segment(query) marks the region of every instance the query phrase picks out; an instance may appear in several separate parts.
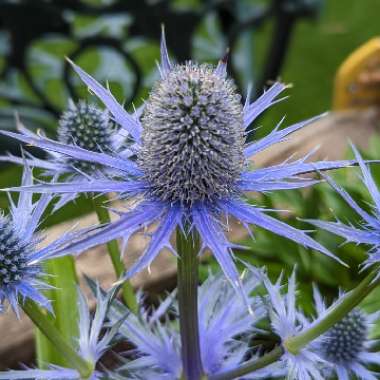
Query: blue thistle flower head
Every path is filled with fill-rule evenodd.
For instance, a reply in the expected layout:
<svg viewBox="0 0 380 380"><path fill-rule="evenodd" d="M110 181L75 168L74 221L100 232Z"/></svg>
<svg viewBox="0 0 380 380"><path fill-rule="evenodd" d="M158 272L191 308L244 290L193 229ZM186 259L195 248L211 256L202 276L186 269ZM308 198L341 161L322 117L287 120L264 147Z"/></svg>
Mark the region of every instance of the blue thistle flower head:
<svg viewBox="0 0 380 380"><path fill-rule="evenodd" d="M217 74L213 67L208 65L200 65L189 62L174 67L165 78L157 83L147 100L141 121L142 125L141 148L138 155L140 164L147 182L151 183L150 190L151 195L164 201L177 202L187 205L200 201L219 199L231 196L236 190L236 184L245 163L244 148L243 108L233 81Z"/></svg>
<svg viewBox="0 0 380 380"><path fill-rule="evenodd" d="M289 279L286 292L283 290L282 279L281 275L274 285L267 276L263 273L263 283L268 294L268 311L273 331L277 334L280 339L282 344L288 338L298 334L304 329L308 327L310 322L299 309L296 304L296 292L297 290L295 269L292 275ZM280 364L286 372L289 379L300 380L321 380L325 379L322 372L324 360L314 346L315 341L302 349L297 355L287 351L285 344L283 345L284 353L280 360Z"/></svg>
<svg viewBox="0 0 380 380"><path fill-rule="evenodd" d="M357 244L364 244L371 247L368 252L368 257L363 264L363 267L366 268L380 262L380 193L368 167L362 158L358 150L352 146L356 159L359 164L362 174L361 180L368 190L374 203L372 207L373 212L369 213L365 210L352 198L350 194L330 178L326 176L324 177L333 188L347 203L362 219L360 226L347 225L340 221L332 222L306 219L306 221L320 228L342 237L348 242L353 242Z"/></svg>
<svg viewBox="0 0 380 380"><path fill-rule="evenodd" d="M198 317L200 332L200 344L203 367L208 376L220 374L233 368L243 363L247 354L251 353L250 339L258 330L256 325L266 314L260 298L250 295L259 283L257 277L250 275L243 281L243 285L249 305L256 310L254 315L247 313L247 305L240 297L236 297L232 286L223 276L210 274L209 278L199 287L199 312ZM120 379L126 378L137 379L152 379L167 380L180 379L182 372L181 349L179 327L169 316L170 312L176 315L178 311L174 292L167 297L155 311L145 310L141 303L141 315L129 314L120 327L119 332L125 339L133 345L132 358L126 361L116 372L120 375ZM118 321L127 311L126 307L115 300L110 308L109 317L112 323ZM255 372L250 376L244 376L244 379L263 379L279 371L274 372L274 367Z"/></svg>
<svg viewBox="0 0 380 380"><path fill-rule="evenodd" d="M6 300L18 315L18 305L26 299L30 299L51 311L48 299L40 291L49 288L41 279L43 272L41 264L44 260L54 257L56 250L63 248L68 241L72 241L75 233L68 234L42 248L40 244L43 240L42 236L37 232L44 212L52 199L51 195L42 195L37 202L33 202L31 193L22 193L16 203L9 196L10 204L9 215L0 215L0 300L1 310ZM25 166L21 184L27 186L33 184L32 173L29 167Z"/></svg>
<svg viewBox="0 0 380 380"><path fill-rule="evenodd" d="M117 132L114 123L110 119L107 111L103 111L94 105L81 100L78 104L70 102L68 108L60 117L58 125L58 141L64 144L69 144L77 146L81 148L96 152L106 152L117 148L117 143L114 138ZM86 173L93 173L102 168L97 164L79 160L73 160L69 157L62 155L60 157L63 163L78 169Z"/></svg>
<svg viewBox="0 0 380 380"><path fill-rule="evenodd" d="M354 376L363 380L373 380L377 378L377 375L366 367L371 364L378 364L380 361L380 353L374 351L374 346L376 342L370 338L371 333L380 317L379 312L368 314L358 307L350 312L326 332L315 344L314 348L325 361L324 366L324 373L329 376L335 375L339 380L346 380ZM325 303L317 288L314 288L314 297L317 314L316 321L323 317L327 311L335 307L335 303L328 308Z"/></svg>
<svg viewBox="0 0 380 380"><path fill-rule="evenodd" d="M127 133L119 129L112 120L107 110L102 110L94 104L82 100L76 103L69 99L67 108L61 115L58 121L57 136L57 141L64 144L96 152L104 152L113 153L117 151L119 154L128 157L134 155L133 148ZM23 152L25 157L21 158L12 155L4 156L0 156L0 161L14 163L22 165L27 164L31 167L37 167L43 169L45 174L49 176L60 175L69 175L70 179L78 179L82 178L84 174L88 176L93 175L99 175L104 171L104 167L96 162L91 162L74 159L67 155L52 151L47 151L48 155L46 159L39 159L27 152ZM18 131L25 136L36 138L43 136L46 138L42 132L35 133L25 127L17 116L16 123Z"/></svg>
<svg viewBox="0 0 380 380"><path fill-rule="evenodd" d="M69 182L28 186L10 190L63 194L68 197L84 192L117 193L120 198L135 198L140 200L131 211L119 213L119 219L76 242L60 254L79 253L93 246L118 238L124 239L124 248L130 237L141 229L154 224L158 226L151 236L150 244L144 253L126 274L125 278L130 277L149 265L164 247L174 251L170 243L171 236L176 227L188 223L200 236L202 241L201 250L210 249L234 287L243 294L241 282L234 261L232 249L237 246L226 238L226 229L220 221L233 217L247 227L255 225L339 260L331 253L303 231L290 226L268 215L267 210L246 203L244 193L248 191L259 193L305 187L314 184L319 181L301 175L319 170L327 170L353 165L356 161L336 161L306 162L309 155L297 160L262 168L254 168L249 163L252 156L275 144L282 142L286 137L302 128L314 119L301 122L283 129L278 125L269 135L255 142L245 141L247 127L268 108L277 102L276 98L287 86L277 82L254 102L247 101L243 105L232 80L227 78L226 61L222 59L216 67L190 62L174 65L170 61L163 33L161 44L160 80L156 84L142 109L130 115L103 86L73 63L74 69L89 88L105 104L113 119L134 142L136 161L118 152L94 152L83 146L75 146L50 140L42 136L34 136L3 131L3 134L75 160L104 166L113 174L106 177L94 177Z"/></svg>
<svg viewBox="0 0 380 380"><path fill-rule="evenodd" d="M78 344L78 352L83 359L93 368L93 373L85 380L98 380L106 378L116 378L105 376L110 374L108 373L99 371L95 368L99 360L110 347L114 343L113 340L123 319L115 322L112 326L105 325L110 305L116 293L116 288L111 289L108 293L102 294L99 287L96 283L94 287L97 304L93 317L91 317L88 302L79 288L78 291L78 297L79 301L78 306L79 313L78 326L79 335ZM78 371L74 369L50 365L48 370L33 369L19 370L12 370L4 372L0 372L0 379L9 380L13 379L32 380L84 380Z"/></svg>
<svg viewBox="0 0 380 380"><path fill-rule="evenodd" d="M325 336L327 344L324 347L323 353L327 360L334 363L339 364L349 363L356 359L363 348L364 342L368 334L368 329L364 314L358 309L354 309L341 320L333 326Z"/></svg>

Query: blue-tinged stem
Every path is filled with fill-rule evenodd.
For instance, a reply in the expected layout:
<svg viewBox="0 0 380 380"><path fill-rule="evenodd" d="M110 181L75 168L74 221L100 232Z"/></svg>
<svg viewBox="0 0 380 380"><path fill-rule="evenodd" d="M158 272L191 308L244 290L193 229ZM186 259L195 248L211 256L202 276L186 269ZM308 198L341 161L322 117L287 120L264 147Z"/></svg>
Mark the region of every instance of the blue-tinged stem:
<svg viewBox="0 0 380 380"><path fill-rule="evenodd" d="M58 330L44 312L42 312L38 306L33 302L27 299L22 306L24 311L32 321L49 340L55 347L62 357L66 359L69 368L76 369L80 374L82 379L86 379L90 377L94 369L92 364L87 362L79 356L76 350L67 341Z"/></svg>
<svg viewBox="0 0 380 380"><path fill-rule="evenodd" d="M203 375L199 337L198 310L198 260L197 256L199 251L199 237L196 232L185 234L178 228L177 231L177 251L179 256L177 261L178 281L177 287L178 291L179 317L181 341L181 348L183 368L183 375L185 380L198 380L202 379Z"/></svg>
<svg viewBox="0 0 380 380"><path fill-rule="evenodd" d="M107 249L113 265L116 274L119 279L124 273L125 269L123 261L122 262L118 241L114 240L107 243ZM130 282L125 280L122 287L122 293L124 302L131 311L136 314L138 313L138 305L134 290ZM108 200L106 196L95 196L93 199L94 208L97 215L98 219L101 224L109 223L111 221L110 216L108 210L104 207L104 203Z"/></svg>

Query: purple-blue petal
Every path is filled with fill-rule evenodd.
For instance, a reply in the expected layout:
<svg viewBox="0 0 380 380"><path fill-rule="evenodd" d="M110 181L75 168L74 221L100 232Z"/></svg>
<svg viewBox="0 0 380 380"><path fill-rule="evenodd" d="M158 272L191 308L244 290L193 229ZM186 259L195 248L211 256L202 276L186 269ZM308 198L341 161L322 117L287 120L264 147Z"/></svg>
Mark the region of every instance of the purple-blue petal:
<svg viewBox="0 0 380 380"><path fill-rule="evenodd" d="M202 242L202 248L204 249L208 247L212 252L224 273L236 290L242 295L245 300L246 297L241 282L238 271L234 262L233 256L232 245L226 237L222 229L208 207L201 203L200 203L192 207L191 215L194 225L200 235Z"/></svg>
<svg viewBox="0 0 380 380"><path fill-rule="evenodd" d="M169 57L166 41L165 30L164 26L162 26L161 34L160 49L160 55L161 59L160 66L160 70L161 78L165 78L170 72L172 68L172 66Z"/></svg>
<svg viewBox="0 0 380 380"><path fill-rule="evenodd" d="M244 108L244 126L247 128L252 122L256 118L267 109L277 102L283 99L281 99L276 101L275 99L280 93L286 89L286 85L282 83L277 82L261 95L257 100L250 104L246 104Z"/></svg>
<svg viewBox="0 0 380 380"><path fill-rule="evenodd" d="M165 206L159 202L153 202L147 201L142 203L133 210L125 213L116 221L108 224L94 231L86 232L85 230L84 237L77 239L62 249L55 252L53 257L58 257L70 254L79 254L90 248L124 236L129 230L131 234L142 228L148 226L160 217L165 210Z"/></svg>
<svg viewBox="0 0 380 380"><path fill-rule="evenodd" d="M242 173L241 178L245 180L249 179L257 181L262 180L275 180L288 179L294 176L317 172L320 171L331 170L353 166L356 164L356 160L327 161L321 161L306 163L304 161L305 157L298 161L262 168L258 168L252 171Z"/></svg>
<svg viewBox="0 0 380 380"><path fill-rule="evenodd" d="M83 81L94 93L104 104L113 116L116 122L123 128L138 142L140 139L142 127L141 126L137 119L133 118L116 100L109 90L106 89L101 85L93 78L78 66L70 61L71 65Z"/></svg>
<svg viewBox="0 0 380 380"><path fill-rule="evenodd" d="M317 227L333 233L339 236L344 237L347 241L362 244L380 244L380 234L375 232L375 231L359 229L351 226L348 226L340 222L331 222L316 220L306 219L305 221Z"/></svg>
<svg viewBox="0 0 380 380"><path fill-rule="evenodd" d="M124 278L124 279L129 278L133 276L140 271L150 265L151 262L155 259L162 249L166 247L170 247L170 239L175 229L181 222L183 211L179 205L172 205L168 210L166 215L161 220L157 229L153 234L150 242L147 249L132 267L128 271Z"/></svg>
<svg viewBox="0 0 380 380"><path fill-rule="evenodd" d="M304 180L282 181L262 181L242 180L238 182L238 186L239 190L244 191L269 192L269 191L295 189L302 188L311 186L320 182L319 180L305 179Z"/></svg>
<svg viewBox="0 0 380 380"><path fill-rule="evenodd" d="M12 370L8 371L0 372L0 379L5 380L67 380L80 380L80 375L77 371L73 369L63 368L55 368L57 369L45 370L34 369L18 370Z"/></svg>
<svg viewBox="0 0 380 380"><path fill-rule="evenodd" d="M316 250L330 257L344 265L345 265L342 261L320 244L314 240L303 231L299 230L264 213L263 210L254 207L237 200L218 201L219 208L226 213L231 215L241 222L255 225L296 242L302 245Z"/></svg>
<svg viewBox="0 0 380 380"><path fill-rule="evenodd" d="M348 192L341 187L334 181L329 177L325 175L324 174L324 178L329 184L329 185L333 187L336 192L345 200L354 211L359 215L369 224L374 228L376 229L380 229L380 220L379 220L375 217L369 214L359 206L355 200L348 194Z"/></svg>
<svg viewBox="0 0 380 380"><path fill-rule="evenodd" d="M28 144L44 149L64 154L79 160L94 162L120 170L132 175L139 175L142 173L135 163L125 158L120 159L107 154L90 151L76 146L63 144L43 137L38 138L26 136L21 134L7 131L0 131L1 134L11 137Z"/></svg>
<svg viewBox="0 0 380 380"><path fill-rule="evenodd" d="M86 182L82 181L75 181L64 183L50 183L27 186L16 187L5 189L6 191L25 192L54 194L63 193L76 193L99 192L103 193L114 192L130 194L135 194L144 192L148 186L144 181L126 181L98 180L94 179Z"/></svg>
<svg viewBox="0 0 380 380"><path fill-rule="evenodd" d="M364 184L365 184L375 204L378 211L377 211L380 215L380 193L377 187L367 166L363 160L359 152L354 145L351 145L362 172Z"/></svg>
<svg viewBox="0 0 380 380"><path fill-rule="evenodd" d="M244 154L248 158L257 153L265 149L274 144L282 142L288 135L294 132L319 119L325 115L320 115L309 119L295 124L286 128L279 130L280 124L281 126L282 120L270 134L263 138L257 141L252 143L245 148Z"/></svg>

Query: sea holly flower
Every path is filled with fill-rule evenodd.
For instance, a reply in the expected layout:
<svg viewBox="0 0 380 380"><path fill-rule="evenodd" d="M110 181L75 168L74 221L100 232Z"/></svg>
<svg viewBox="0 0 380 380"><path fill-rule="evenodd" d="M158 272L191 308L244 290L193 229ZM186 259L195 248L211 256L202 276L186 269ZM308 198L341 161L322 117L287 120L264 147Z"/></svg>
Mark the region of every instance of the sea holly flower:
<svg viewBox="0 0 380 380"><path fill-rule="evenodd" d="M326 176L325 177L328 182L347 203L362 219L362 223L357 227L345 224L340 221L332 222L306 219L306 221L320 228L345 238L347 242L353 242L357 244L365 244L372 247L368 252L368 257L364 263L364 267L368 267L372 265L380 262L380 193L371 174L369 169L363 160L360 154L356 148L352 146L357 162L359 163L362 174L362 180L371 196L374 203L372 207L373 211L369 213L359 206L357 202L352 198L348 192L341 187L330 178Z"/></svg>
<svg viewBox="0 0 380 380"><path fill-rule="evenodd" d="M107 316L111 302L115 296L117 287L112 289L104 295L101 292L99 286L95 286L95 294L97 303L94 315L91 318L88 304L82 292L78 288L78 305L79 315L78 324L79 338L77 343L79 355L86 361L93 370L92 374L87 377L86 380L98 380L113 377L108 377L108 373L96 370L96 365L105 352L108 351L114 342L115 336L118 332L120 325L124 319L125 315L110 326L106 325ZM8 380L15 379L51 380L55 379L60 380L84 380L78 370L51 365L49 369L45 370L34 369L18 370L13 370L4 372L0 372L0 379Z"/></svg>
<svg viewBox="0 0 380 380"><path fill-rule="evenodd" d="M241 297L236 297L234 288L223 276L210 274L208 278L199 288L198 296L199 300L199 308L198 317L200 329L200 344L203 367L207 376L211 376L235 367L244 362L247 355L251 354L250 339L258 331L256 325L265 315L265 310L260 298L251 294L259 284L258 278L250 273L243 281L243 288L249 304L255 311L254 315L247 313L247 306ZM137 315L130 313L119 328L120 339L126 340L133 345L133 351L126 355L129 359L114 373L119 375L118 379L150 379L167 380L180 379L182 374L181 347L179 328L177 323L170 318L170 314L175 315L179 312L175 299L175 293L171 293L156 310L146 310L143 305L142 299L140 294L141 314ZM115 322L128 312L127 308L114 299L108 315L111 322ZM268 369L264 369L253 374L244 376L244 379L259 379L268 378L269 374L278 374L279 370L272 366Z"/></svg>
<svg viewBox="0 0 380 380"><path fill-rule="evenodd" d="M350 312L319 338L318 342L315 346L317 351L326 362L326 366L325 373L330 377L336 376L339 380L349 380L353 375L357 378L363 380L376 380L378 375L365 367L370 364L378 364L380 361L380 352L374 352L374 348L376 341L370 339L371 330L375 327L375 323L379 320L380 316L378 312L369 314L357 307ZM314 288L314 299L316 311L316 320L323 318L331 308L335 307L339 300L328 308L317 288Z"/></svg>
<svg viewBox="0 0 380 380"><path fill-rule="evenodd" d="M110 119L109 112L100 109L96 106L85 101L74 102L69 100L67 109L62 114L58 122L57 136L60 143L75 146L95 152L99 152L118 153L118 155L129 158L134 155L132 145L129 140L126 132L116 127L114 122ZM31 167L43 169L43 176L64 176L66 181L79 181L88 182L91 177L105 178L105 168L97 163L74 159L66 155L52 151L47 151L47 159L42 159L38 158L27 152L23 152L25 157L18 157L10 154L6 156L0 156L0 161L14 163L22 165L27 164ZM25 136L39 138L42 132L35 133L25 127L17 116L16 123L18 131ZM57 209L76 197L76 193L61 195L61 199L54 208Z"/></svg>
<svg viewBox="0 0 380 380"><path fill-rule="evenodd" d="M45 247L39 247L44 238L37 230L41 222L43 214L53 197L50 193L42 195L37 202L33 202L33 193L21 193L16 203L9 196L10 206L8 215L0 214L0 310L3 310L3 304L7 301L18 315L19 310L18 305L23 303L26 299L30 299L46 309L51 310L49 300L43 295L41 291L50 287L42 281L43 270L41 265L43 261L54 257L56 252L74 239L76 232L70 232L65 234ZM33 182L31 169L25 164L22 180L22 186L30 186Z"/></svg>
<svg viewBox="0 0 380 380"><path fill-rule="evenodd" d="M315 180L301 175L319 170L333 169L353 165L354 161L325 161L310 163L306 162L308 156L269 167L253 169L249 163L252 156L285 139L292 133L302 128L313 120L304 121L283 129L278 125L268 136L251 143L245 143L246 129L259 115L276 102L276 98L287 86L277 82L258 99L252 103L247 100L243 106L233 81L227 78L225 60L220 61L216 68L191 62L178 65L171 65L163 35L161 46L161 62L159 66L161 78L154 87L145 104L140 118L130 114L117 102L111 93L80 68L72 63L75 70L90 89L104 103L116 122L135 141L137 162L113 152L95 152L75 146L53 141L43 136L32 136L3 131L5 135L13 137L23 142L79 160L99 164L117 171L118 175L108 179L95 179L85 183L78 181L22 187L21 191L31 191L44 193L115 192L122 198L135 197L141 201L131 211L121 213L118 220L106 226L93 235L84 237L62 253L82 252L87 248L121 237L125 244L133 233L156 222L158 226L151 236L150 244L139 260L130 269L124 278L130 277L149 265L164 247L171 249L170 238L176 227L188 222L199 234L202 241L201 250L210 249L235 288L241 288L239 274L235 266L232 249L236 246L228 240L220 220L227 216L234 217L247 227L252 224L273 232L338 260L325 248L302 231L292 227L268 215L265 209L247 204L244 199L244 191L263 192L299 188L315 184Z"/></svg>
<svg viewBox="0 0 380 380"><path fill-rule="evenodd" d="M380 353L374 352L375 340L370 339L371 330L379 319L379 313L366 314L360 308L354 308L322 335L312 341L297 353L288 352L286 344L283 344L284 353L281 359L282 366L286 369L289 378L297 380L329 379L336 377L340 380L348 380L353 375L362 380L373 380L377 379L374 373L367 369L365 365L379 363ZM294 271L288 282L286 292L282 283L282 275L274 285L264 273L263 282L268 294L269 315L273 331L280 337L282 344L289 338L299 335L304 331L311 328L322 321L333 309L339 306L340 300L344 298L343 293L338 300L328 308L316 286L313 290L316 315L312 318L306 316L296 305L296 284Z"/></svg>
<svg viewBox="0 0 380 380"><path fill-rule="evenodd" d="M306 346L296 354L289 352L283 343L289 338L296 335L309 326L310 322L297 307L296 302L296 279L295 270L289 279L286 292L283 290L282 281L282 276L273 284L266 275L263 275L263 283L268 294L268 301L269 315L273 332L276 333L281 340L284 352L280 360L283 367L286 371L289 379L300 380L324 380L325 378L322 373L324 360L314 347L315 342Z"/></svg>

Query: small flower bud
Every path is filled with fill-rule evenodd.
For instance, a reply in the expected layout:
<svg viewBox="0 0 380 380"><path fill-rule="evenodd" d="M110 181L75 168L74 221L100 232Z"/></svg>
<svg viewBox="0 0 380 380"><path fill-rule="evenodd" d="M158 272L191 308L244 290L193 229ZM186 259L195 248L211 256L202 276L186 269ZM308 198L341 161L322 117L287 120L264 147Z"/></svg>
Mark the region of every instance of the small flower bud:
<svg viewBox="0 0 380 380"><path fill-rule="evenodd" d="M62 115L59 121L58 134L59 141L64 144L75 145L90 151L101 152L109 152L112 148L112 136L115 131L113 122L109 120L108 114L94 106L82 101L77 104L71 103L66 111ZM96 164L84 161L80 161L67 158L67 162L85 172L90 172L96 170L98 166Z"/></svg>
<svg viewBox="0 0 380 380"><path fill-rule="evenodd" d="M26 262L24 251L28 248L20 242L15 232L7 218L1 217L0 222L0 286L7 285L19 281L27 271Z"/></svg>
<svg viewBox="0 0 380 380"><path fill-rule="evenodd" d="M366 319L363 313L358 309L354 309L339 322L334 325L326 334L325 337L326 341L322 346L324 351L324 355L328 361L338 364L350 363L354 361L362 350L368 334L368 328Z"/></svg>

